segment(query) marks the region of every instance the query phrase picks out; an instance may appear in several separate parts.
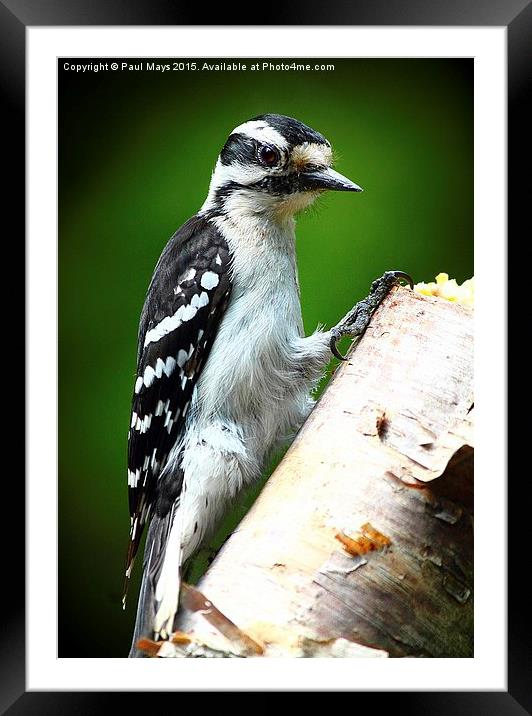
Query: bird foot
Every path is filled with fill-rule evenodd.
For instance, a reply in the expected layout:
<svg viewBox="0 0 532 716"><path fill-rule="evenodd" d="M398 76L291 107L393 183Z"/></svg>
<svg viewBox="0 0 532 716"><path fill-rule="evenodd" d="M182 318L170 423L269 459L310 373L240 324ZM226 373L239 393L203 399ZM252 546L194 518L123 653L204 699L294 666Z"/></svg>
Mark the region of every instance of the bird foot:
<svg viewBox="0 0 532 716"><path fill-rule="evenodd" d="M394 286L399 285L401 281L405 281L413 290L413 281L409 274L402 271L388 271L372 283L368 296L357 303L351 310L330 332L330 349L334 356L343 361L348 359L337 350L336 343L345 336L353 338L359 338L367 328L373 314Z"/></svg>

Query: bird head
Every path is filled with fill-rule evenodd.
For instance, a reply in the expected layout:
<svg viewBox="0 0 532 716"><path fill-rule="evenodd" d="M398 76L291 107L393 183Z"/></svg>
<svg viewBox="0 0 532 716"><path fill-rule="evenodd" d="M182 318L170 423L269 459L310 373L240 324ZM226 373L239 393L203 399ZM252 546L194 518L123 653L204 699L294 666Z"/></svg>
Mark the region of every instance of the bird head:
<svg viewBox="0 0 532 716"><path fill-rule="evenodd" d="M280 221L292 218L294 214L309 206L320 194L328 190L358 192L363 190L349 179L332 169L332 150L330 142L321 134L296 119L276 114L264 114L237 126L230 134L218 158L203 211L224 214L257 214Z"/></svg>

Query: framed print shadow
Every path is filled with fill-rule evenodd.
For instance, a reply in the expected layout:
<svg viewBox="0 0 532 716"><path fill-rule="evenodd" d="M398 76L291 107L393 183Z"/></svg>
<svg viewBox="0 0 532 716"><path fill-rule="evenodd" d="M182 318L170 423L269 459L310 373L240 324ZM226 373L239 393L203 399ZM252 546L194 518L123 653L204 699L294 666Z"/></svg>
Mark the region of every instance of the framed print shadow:
<svg viewBox="0 0 532 716"><path fill-rule="evenodd" d="M126 486L128 440L147 442L152 421L162 420L166 396L156 395L150 423L139 425L135 395L173 371L166 363L152 378L142 355L170 334L161 322L175 321L181 304L156 311L141 330L137 365L137 328L144 298L165 243L179 227L222 193L224 206L229 206L228 192L255 171L262 201L279 202L286 213L286 177L297 176L297 193L363 187L363 195L331 192L298 218L297 259L305 335L311 335L318 324L335 325L378 275L390 269L406 269L416 282L429 282L444 271L462 285L474 275L473 236L474 58L364 58L314 57L310 58L250 57L61 56L57 57L58 245L58 550L57 659L124 658L129 653L143 568L141 546L124 616L120 604L128 524ZM532 17L531 5L521 0L504 5L482 2L466 7L456 4L405 2L391 9L385 2L343 4L304 6L307 22L317 25L508 26L508 228L516 232L525 189L515 176L523 160L518 141L530 119L525 110ZM165 3L33 3L1 1L2 90L7 121L9 182L6 211L24 223L24 177L25 31L29 26L197 25L195 12ZM106 710L112 693L26 690L25 618L20 585L25 581L22 525L6 551L5 573L18 590L9 593L1 642L1 708L10 713ZM507 692L370 692L384 706L398 703L414 713L526 713L532 710L532 698L526 666L530 648L519 615L526 613L523 592L515 586L518 557L509 553ZM282 451L272 460L264 458L264 474L215 528L213 537L193 549L185 581L195 585L210 564L210 550L218 551L262 490L265 480L282 457ZM472 599L468 618L462 618L461 642L451 640L433 653L425 648L378 646L374 625L360 628L360 640L368 649L385 648L391 656L474 656ZM335 535L347 559L328 566L339 574L353 555L364 564L367 551L379 551L387 537L368 522L358 533L357 546L347 531ZM174 295L188 291L196 273L202 287L189 299L214 304L219 265L193 265L172 289ZM446 589L453 605L466 603L473 583L472 553L458 557L461 577ZM224 562L224 550L216 562L238 581L238 558L247 548L244 540ZM377 441L393 440L391 411L376 419ZM319 397L331 375L340 386L346 367L335 361L313 395ZM273 24L296 25L299 7L284 8ZM24 504L22 482L8 482L9 504ZM147 494L133 497L131 530L134 534ZM319 174L327 173L329 186L303 187L301 177ZM510 540L522 545L522 522L508 519ZM183 630L207 644L208 636L193 622L182 622ZM192 380L193 369L186 361L181 368L180 387ZM333 146L335 171L317 149ZM138 483L130 451L130 489ZM399 191L414 176L420 190ZM216 8L209 24L226 24ZM193 324L199 340L210 327ZM30 433L28 465L35 469ZM170 437L173 423L168 414L164 428ZM166 449L158 434L151 448ZM515 506L515 489L508 492L511 511ZM147 635L151 644L161 629L156 627ZM441 201L452 186L452 201ZM238 148L226 137L240 137ZM448 512L438 522L452 523ZM216 591L216 571L209 584Z"/></svg>

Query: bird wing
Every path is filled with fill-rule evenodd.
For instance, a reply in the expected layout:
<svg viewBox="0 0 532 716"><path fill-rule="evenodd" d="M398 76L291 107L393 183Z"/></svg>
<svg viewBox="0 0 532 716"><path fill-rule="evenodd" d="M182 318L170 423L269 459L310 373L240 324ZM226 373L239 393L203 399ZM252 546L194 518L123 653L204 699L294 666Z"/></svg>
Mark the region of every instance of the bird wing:
<svg viewBox="0 0 532 716"><path fill-rule="evenodd" d="M158 479L165 466L170 453L180 436L196 383L207 358L229 300L231 289L229 249L225 240L215 226L197 215L180 228L168 242L159 260L149 287L139 326L137 368L128 441L128 484L131 525L127 557L124 599L135 556L138 550L144 526L151 516ZM179 495L181 484L175 484L175 496Z"/></svg>

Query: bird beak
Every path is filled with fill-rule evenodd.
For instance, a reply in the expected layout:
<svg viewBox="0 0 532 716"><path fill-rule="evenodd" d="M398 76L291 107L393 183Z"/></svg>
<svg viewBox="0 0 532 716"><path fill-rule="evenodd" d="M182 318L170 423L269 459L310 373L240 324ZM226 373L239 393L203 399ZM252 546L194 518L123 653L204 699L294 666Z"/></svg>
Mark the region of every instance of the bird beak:
<svg viewBox="0 0 532 716"><path fill-rule="evenodd" d="M300 175L301 186L305 190L316 190L320 189L324 190L361 192L363 189L343 175L330 168L324 168L319 170L304 172Z"/></svg>

